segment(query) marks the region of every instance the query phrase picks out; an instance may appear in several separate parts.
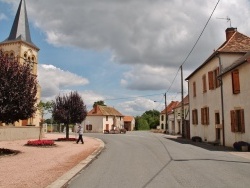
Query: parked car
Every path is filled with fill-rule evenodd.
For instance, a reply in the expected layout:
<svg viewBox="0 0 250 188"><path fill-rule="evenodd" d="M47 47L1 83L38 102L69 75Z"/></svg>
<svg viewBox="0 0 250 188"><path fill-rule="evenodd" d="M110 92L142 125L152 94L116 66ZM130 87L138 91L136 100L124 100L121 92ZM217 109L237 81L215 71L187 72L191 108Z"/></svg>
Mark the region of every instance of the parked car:
<svg viewBox="0 0 250 188"><path fill-rule="evenodd" d="M123 128L122 129L116 128L117 129L105 130L104 129L104 134L110 134L108 133L113 134L117 134L121 133L125 134L127 130Z"/></svg>

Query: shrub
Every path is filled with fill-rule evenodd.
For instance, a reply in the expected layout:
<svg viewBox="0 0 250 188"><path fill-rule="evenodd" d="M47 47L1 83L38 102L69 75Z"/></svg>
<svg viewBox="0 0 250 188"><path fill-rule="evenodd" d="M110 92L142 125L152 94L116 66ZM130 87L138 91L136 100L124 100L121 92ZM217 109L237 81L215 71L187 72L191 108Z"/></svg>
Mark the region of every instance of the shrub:
<svg viewBox="0 0 250 188"><path fill-rule="evenodd" d="M55 145L53 140L35 140L33 141L28 141L26 145L27 146L54 146Z"/></svg>
<svg viewBox="0 0 250 188"><path fill-rule="evenodd" d="M202 142L202 138L198 136L194 136L191 138L193 142Z"/></svg>

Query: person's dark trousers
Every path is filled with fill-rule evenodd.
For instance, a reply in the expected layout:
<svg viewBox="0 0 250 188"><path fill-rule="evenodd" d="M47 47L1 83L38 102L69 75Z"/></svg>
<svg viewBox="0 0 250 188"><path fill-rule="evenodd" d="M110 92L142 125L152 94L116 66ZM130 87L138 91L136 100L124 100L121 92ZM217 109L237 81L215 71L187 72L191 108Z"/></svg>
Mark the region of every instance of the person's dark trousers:
<svg viewBox="0 0 250 188"><path fill-rule="evenodd" d="M79 141L81 141L83 145L84 142L82 136L84 135L79 135L79 137L76 143L78 144Z"/></svg>

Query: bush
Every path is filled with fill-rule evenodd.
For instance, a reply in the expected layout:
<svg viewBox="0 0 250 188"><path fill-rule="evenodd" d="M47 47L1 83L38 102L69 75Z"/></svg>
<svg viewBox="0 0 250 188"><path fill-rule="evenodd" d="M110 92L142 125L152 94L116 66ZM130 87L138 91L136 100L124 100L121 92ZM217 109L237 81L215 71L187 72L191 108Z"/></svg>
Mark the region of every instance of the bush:
<svg viewBox="0 0 250 188"><path fill-rule="evenodd" d="M194 136L191 138L193 142L202 142L202 138L198 136Z"/></svg>
<svg viewBox="0 0 250 188"><path fill-rule="evenodd" d="M233 145L234 149L238 151L242 151L242 146L248 146L248 150L249 150L250 144L246 142L242 141L238 141L240 142L235 142Z"/></svg>

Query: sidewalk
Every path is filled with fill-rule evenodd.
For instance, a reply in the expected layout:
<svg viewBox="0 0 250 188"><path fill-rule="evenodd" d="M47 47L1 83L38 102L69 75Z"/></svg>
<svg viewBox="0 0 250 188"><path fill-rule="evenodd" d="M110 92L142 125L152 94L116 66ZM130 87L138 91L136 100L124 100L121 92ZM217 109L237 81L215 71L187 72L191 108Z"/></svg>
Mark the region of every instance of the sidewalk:
<svg viewBox="0 0 250 188"><path fill-rule="evenodd" d="M245 158L246 159L250 160L250 152L247 152L235 151L234 148L229 147L225 147L218 145L215 146L206 142L194 142L191 140L186 139L182 138L181 139L181 135L165 135L165 138L178 142L183 143L183 142L203 148L208 150L215 151L225 151L233 155L234 155Z"/></svg>
<svg viewBox="0 0 250 188"><path fill-rule="evenodd" d="M37 188L46 187L50 188L57 187L55 188L61 187L74 176L100 153L104 147L104 143L99 139L88 137L84 137L84 144L77 144L74 142L56 142L56 147L45 148L24 146L28 140L7 141L0 141L0 148L5 148L22 151L19 154L11 156L6 156L0 157L0 162L1 166L0 171L0 187L17 188ZM65 134L46 134L44 139L55 139L65 137ZM70 135L70 137L74 137L74 135Z"/></svg>

